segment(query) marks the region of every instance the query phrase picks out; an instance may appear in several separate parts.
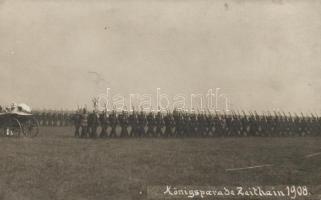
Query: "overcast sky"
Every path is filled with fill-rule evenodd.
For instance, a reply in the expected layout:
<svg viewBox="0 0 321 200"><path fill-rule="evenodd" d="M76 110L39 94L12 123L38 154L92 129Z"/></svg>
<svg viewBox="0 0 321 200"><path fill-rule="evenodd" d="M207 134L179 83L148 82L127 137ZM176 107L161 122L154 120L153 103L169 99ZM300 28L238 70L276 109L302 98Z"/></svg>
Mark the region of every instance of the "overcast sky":
<svg viewBox="0 0 321 200"><path fill-rule="evenodd" d="M190 0L112 1L62 1L0 1L0 104L9 104L13 102L25 102L35 108L76 108L77 104L89 104L92 96L105 92L105 87L110 87L113 94L146 93L156 94L156 87L171 95L177 94L206 93L209 88L221 88L221 92L229 96L233 108L237 109L264 110L276 108L292 111L321 112L321 1L216 1L208 0L194 1ZM95 74L89 72L98 72L106 81L99 83L95 82Z"/></svg>

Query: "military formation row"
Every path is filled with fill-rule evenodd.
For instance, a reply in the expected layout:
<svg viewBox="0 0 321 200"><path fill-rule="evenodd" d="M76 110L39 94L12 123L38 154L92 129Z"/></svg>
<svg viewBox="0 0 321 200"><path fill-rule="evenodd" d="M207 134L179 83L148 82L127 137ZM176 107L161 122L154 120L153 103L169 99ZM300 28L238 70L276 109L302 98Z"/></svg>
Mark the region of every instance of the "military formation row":
<svg viewBox="0 0 321 200"><path fill-rule="evenodd" d="M114 111L108 112L103 112L99 113L94 111L89 114L85 109L73 115L72 119L74 123L76 137L141 137L221 137L236 136L240 137L249 136L320 136L321 128L321 118L313 115L309 116L287 115L279 113L260 115L256 113L242 114L232 112L227 114L209 113L189 113L176 111L164 113L128 112L124 111L120 113Z"/></svg>
<svg viewBox="0 0 321 200"><path fill-rule="evenodd" d="M72 119L75 114L75 112L69 111L68 112L64 111L32 111L33 114L38 121L40 126L73 126L74 124Z"/></svg>

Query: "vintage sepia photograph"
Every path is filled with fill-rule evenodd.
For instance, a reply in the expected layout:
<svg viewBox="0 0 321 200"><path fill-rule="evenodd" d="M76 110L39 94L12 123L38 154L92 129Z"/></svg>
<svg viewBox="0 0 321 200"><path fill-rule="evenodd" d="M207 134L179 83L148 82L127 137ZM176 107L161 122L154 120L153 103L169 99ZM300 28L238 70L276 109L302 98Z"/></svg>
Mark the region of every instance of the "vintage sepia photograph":
<svg viewBox="0 0 321 200"><path fill-rule="evenodd" d="M321 200L321 1L312 0L83 0L0 0L0 200L186 200L191 199L222 200Z"/></svg>

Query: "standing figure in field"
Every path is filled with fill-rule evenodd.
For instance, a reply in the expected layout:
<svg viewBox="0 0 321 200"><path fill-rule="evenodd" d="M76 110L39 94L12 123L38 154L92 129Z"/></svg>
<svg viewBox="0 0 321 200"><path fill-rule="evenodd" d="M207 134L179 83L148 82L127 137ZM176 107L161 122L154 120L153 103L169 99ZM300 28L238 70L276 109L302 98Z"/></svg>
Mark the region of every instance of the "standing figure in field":
<svg viewBox="0 0 321 200"><path fill-rule="evenodd" d="M185 126L185 121L183 113L182 113L179 115L178 116L175 121L176 127L176 132L175 136L178 137L182 137L184 136Z"/></svg>
<svg viewBox="0 0 321 200"><path fill-rule="evenodd" d="M259 115L256 113L255 114L255 119L257 126L257 134L255 135L260 136L264 136L264 120L263 116Z"/></svg>
<svg viewBox="0 0 321 200"><path fill-rule="evenodd" d="M125 137L129 136L128 129L127 129L129 124L127 114L125 111L122 111L122 113L119 117L119 120L121 128L121 132L120 136L123 137Z"/></svg>
<svg viewBox="0 0 321 200"><path fill-rule="evenodd" d="M197 129L198 125L197 121L197 117L195 113L193 113L192 115L191 113L190 126L190 136L194 137L197 136Z"/></svg>
<svg viewBox="0 0 321 200"><path fill-rule="evenodd" d="M53 117L52 126L58 126L58 120L59 122L58 115L58 114L55 110L53 113Z"/></svg>
<svg viewBox="0 0 321 200"><path fill-rule="evenodd" d="M51 111L47 111L47 118L46 116L47 123L46 121L47 125L47 126L51 126L52 124L52 115Z"/></svg>
<svg viewBox="0 0 321 200"><path fill-rule="evenodd" d="M320 125L318 116L314 117L313 115L312 124L313 130L312 132L313 136L317 136L321 133L319 133L320 129Z"/></svg>
<svg viewBox="0 0 321 200"><path fill-rule="evenodd" d="M158 136L163 136L163 134L162 129L165 123L164 122L163 117L161 113L161 112L158 111L158 112L155 119L156 130L155 135Z"/></svg>
<svg viewBox="0 0 321 200"><path fill-rule="evenodd" d="M97 136L97 129L99 125L99 118L98 113L94 110L90 115L89 113L88 119L89 135L92 138L96 138Z"/></svg>
<svg viewBox="0 0 321 200"><path fill-rule="evenodd" d="M61 121L61 126L67 126L67 113L63 111L61 115L62 115L61 117L62 123Z"/></svg>
<svg viewBox="0 0 321 200"><path fill-rule="evenodd" d="M185 119L185 123L184 121L185 125L184 130L185 136L186 136L190 137L191 135L191 131L192 133L191 128L192 130L191 122L191 118L190 114L186 114Z"/></svg>
<svg viewBox="0 0 321 200"><path fill-rule="evenodd" d="M131 137L135 135L135 115L134 110L133 112L129 114L128 118L129 128L130 126L129 136Z"/></svg>
<svg viewBox="0 0 321 200"><path fill-rule="evenodd" d="M99 119L101 125L101 129L100 138L104 138L107 137L108 120L108 117L106 111L104 111L100 114Z"/></svg>
<svg viewBox="0 0 321 200"><path fill-rule="evenodd" d="M147 117L147 123L148 129L146 135L147 133L147 136L151 137L155 136L154 128L155 126L155 117L153 113L151 112L150 112Z"/></svg>
<svg viewBox="0 0 321 200"><path fill-rule="evenodd" d="M46 126L50 126L51 124L51 113L52 112L48 111L46 113L46 119L45 117L46 121Z"/></svg>
<svg viewBox="0 0 321 200"><path fill-rule="evenodd" d="M256 116L251 113L251 114L249 118L249 128L250 126L249 135L252 136L257 136L258 134L258 126L256 118Z"/></svg>
<svg viewBox="0 0 321 200"><path fill-rule="evenodd" d="M131 128L132 126L131 136L137 137L139 133L139 122L138 118L137 113L133 111L133 113L132 113L130 121L131 121Z"/></svg>
<svg viewBox="0 0 321 200"><path fill-rule="evenodd" d="M76 112L78 113L75 113L72 117L73 122L75 127L75 134L74 132L75 137L79 137L80 135L81 121L81 117L80 113Z"/></svg>
<svg viewBox="0 0 321 200"><path fill-rule="evenodd" d="M145 127L147 123L146 117L144 112L142 110L138 116L138 137L146 136L145 135Z"/></svg>
<svg viewBox="0 0 321 200"><path fill-rule="evenodd" d="M275 126L273 118L270 114L269 112L269 114L266 118L266 135L268 136L272 136L275 130L274 128Z"/></svg>
<svg viewBox="0 0 321 200"><path fill-rule="evenodd" d="M63 117L64 119L64 126L69 126L70 124L70 113L69 112L65 112Z"/></svg>
<svg viewBox="0 0 321 200"><path fill-rule="evenodd" d="M231 116L231 128L230 126L231 134L229 135L234 136L240 136L241 134L240 129L240 125L239 121L237 117L238 116L234 114L234 115Z"/></svg>
<svg viewBox="0 0 321 200"><path fill-rule="evenodd" d="M115 137L117 136L116 132L116 128L118 123L118 120L117 115L115 110L113 110L110 116L111 131L110 136L111 137Z"/></svg>
<svg viewBox="0 0 321 200"><path fill-rule="evenodd" d="M165 137L168 137L172 135L172 127L175 126L174 118L169 114L167 114L164 118L165 131L164 134Z"/></svg>
<svg viewBox="0 0 321 200"><path fill-rule="evenodd" d="M88 136L88 116L86 108L84 108L82 113L80 117L81 131L81 137L84 138Z"/></svg>

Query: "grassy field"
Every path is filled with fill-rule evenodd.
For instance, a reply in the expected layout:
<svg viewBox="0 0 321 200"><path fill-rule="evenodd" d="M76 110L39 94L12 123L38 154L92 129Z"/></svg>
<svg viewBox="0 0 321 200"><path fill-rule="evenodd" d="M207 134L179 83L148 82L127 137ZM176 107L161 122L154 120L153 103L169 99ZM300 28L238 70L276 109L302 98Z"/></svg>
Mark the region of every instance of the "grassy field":
<svg viewBox="0 0 321 200"><path fill-rule="evenodd" d="M73 130L69 128L41 128L41 134L36 138L0 138L1 149L0 154L0 199L44 200L49 199L117 199L121 200L132 199L140 199L144 197L140 192L145 190L146 186L161 185L196 185L200 186L213 185L280 185L284 184L321 185L321 156L305 157L307 155L321 151L321 138L302 137L292 138L199 138L180 139L172 138L166 139L158 138L100 139L81 139L73 137ZM271 163L273 166L247 170L233 171L225 171L229 168L234 168Z"/></svg>

